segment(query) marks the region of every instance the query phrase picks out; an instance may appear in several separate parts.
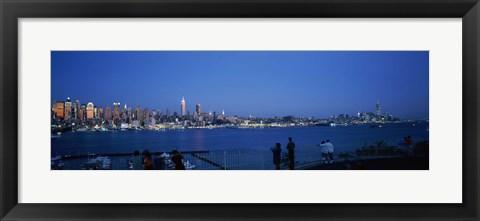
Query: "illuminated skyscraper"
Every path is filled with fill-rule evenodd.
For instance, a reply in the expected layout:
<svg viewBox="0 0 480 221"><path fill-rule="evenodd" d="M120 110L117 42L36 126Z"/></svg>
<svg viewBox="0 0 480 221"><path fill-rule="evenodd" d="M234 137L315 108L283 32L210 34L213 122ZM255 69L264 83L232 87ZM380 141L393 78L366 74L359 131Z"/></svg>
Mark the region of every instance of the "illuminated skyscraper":
<svg viewBox="0 0 480 221"><path fill-rule="evenodd" d="M79 104L79 100L77 100L73 103L72 112L72 118L78 118L78 111L80 107Z"/></svg>
<svg viewBox="0 0 480 221"><path fill-rule="evenodd" d="M87 105L86 109L87 113L87 119L94 119L94 106L92 102L89 102Z"/></svg>
<svg viewBox="0 0 480 221"><path fill-rule="evenodd" d="M182 97L181 106L181 116L185 116L186 110L186 103L184 97Z"/></svg>
<svg viewBox="0 0 480 221"><path fill-rule="evenodd" d="M200 116L201 112L201 105L199 104L196 105L196 110L197 116Z"/></svg>
<svg viewBox="0 0 480 221"><path fill-rule="evenodd" d="M85 119L86 105L84 104L82 104L79 110L78 115L78 119L83 120Z"/></svg>
<svg viewBox="0 0 480 221"><path fill-rule="evenodd" d="M55 110L55 117L58 119L64 119L65 109L65 103L60 101L59 102L55 102L54 108Z"/></svg>
<svg viewBox="0 0 480 221"><path fill-rule="evenodd" d="M128 117L128 113L127 104L125 103L123 110L122 108L121 116L122 120L126 120Z"/></svg>
<svg viewBox="0 0 480 221"><path fill-rule="evenodd" d="M376 105L376 116L381 116L381 107L379 101L378 101Z"/></svg>
<svg viewBox="0 0 480 221"><path fill-rule="evenodd" d="M170 112L168 108L166 110L166 118L168 119L170 116Z"/></svg>
<svg viewBox="0 0 480 221"><path fill-rule="evenodd" d="M72 116L72 103L70 99L70 97L68 97L66 102L65 103L65 112L64 119L67 120L71 118Z"/></svg>
<svg viewBox="0 0 480 221"><path fill-rule="evenodd" d="M116 119L120 119L120 104L119 102L117 103L113 103L113 118Z"/></svg>

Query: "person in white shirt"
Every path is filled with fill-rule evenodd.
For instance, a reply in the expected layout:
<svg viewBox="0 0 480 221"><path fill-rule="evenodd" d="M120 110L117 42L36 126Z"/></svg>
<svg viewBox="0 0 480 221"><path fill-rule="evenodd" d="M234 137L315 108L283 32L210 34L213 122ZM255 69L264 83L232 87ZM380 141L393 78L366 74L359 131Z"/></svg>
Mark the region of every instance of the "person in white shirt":
<svg viewBox="0 0 480 221"><path fill-rule="evenodd" d="M327 163L328 152L326 143L324 142L326 141L322 141L319 145L316 145L320 147L320 149L322 157L322 161L325 163Z"/></svg>
<svg viewBox="0 0 480 221"><path fill-rule="evenodd" d="M334 147L332 143L327 139L326 141L326 145L328 154L328 161L332 164L334 162L333 157Z"/></svg>

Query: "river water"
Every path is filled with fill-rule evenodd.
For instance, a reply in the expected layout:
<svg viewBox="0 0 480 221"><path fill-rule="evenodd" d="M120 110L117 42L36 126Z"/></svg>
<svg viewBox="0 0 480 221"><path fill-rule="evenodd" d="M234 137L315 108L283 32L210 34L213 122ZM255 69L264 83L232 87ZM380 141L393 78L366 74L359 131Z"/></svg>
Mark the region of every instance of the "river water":
<svg viewBox="0 0 480 221"><path fill-rule="evenodd" d="M422 140L428 140L429 133L427 124L397 123L399 124L383 124L381 128L373 128L368 125L359 125L328 127L301 127L279 128L235 129L222 128L214 129L197 129L154 131L118 131L96 132L68 132L51 138L51 156L63 155L119 153L130 153L136 150L142 151L147 149L152 152L169 151L176 149L180 151L221 151L248 150L267 151L278 142L282 144L282 149L285 149L289 137L292 137L296 145L296 151L312 151L318 149L317 145L323 140L329 139L334 144L336 153L344 151L351 151L379 140L386 141L388 145L399 145L405 136L411 135L415 142Z"/></svg>

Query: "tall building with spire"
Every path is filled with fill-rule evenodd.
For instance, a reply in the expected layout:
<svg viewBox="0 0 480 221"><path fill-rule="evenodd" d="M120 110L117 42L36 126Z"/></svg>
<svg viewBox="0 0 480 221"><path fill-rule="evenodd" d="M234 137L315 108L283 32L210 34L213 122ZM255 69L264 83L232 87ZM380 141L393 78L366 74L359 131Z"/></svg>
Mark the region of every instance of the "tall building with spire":
<svg viewBox="0 0 480 221"><path fill-rule="evenodd" d="M381 116L381 107L378 99L376 106L376 116Z"/></svg>
<svg viewBox="0 0 480 221"><path fill-rule="evenodd" d="M65 103L65 110L64 119L67 120L71 118L72 116L72 103L70 99L70 97L68 97L66 102Z"/></svg>
<svg viewBox="0 0 480 221"><path fill-rule="evenodd" d="M186 103L184 98L182 95L181 108L181 116L185 116L186 112Z"/></svg>

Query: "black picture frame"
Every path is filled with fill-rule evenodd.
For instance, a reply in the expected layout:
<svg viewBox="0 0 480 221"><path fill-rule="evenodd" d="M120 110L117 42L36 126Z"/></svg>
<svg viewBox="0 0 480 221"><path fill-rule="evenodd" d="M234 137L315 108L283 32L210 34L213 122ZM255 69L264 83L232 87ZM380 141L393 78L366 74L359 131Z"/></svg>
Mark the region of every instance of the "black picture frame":
<svg viewBox="0 0 480 221"><path fill-rule="evenodd" d="M1 199L0 214L2 220L95 220L99 219L122 220L246 220L368 220L372 219L405 220L479 220L479 141L478 137L479 117L479 56L480 6L477 0L286 0L222 0L120 0L116 1L102 0L0 0L1 59L0 90L0 125L1 181L0 185ZM52 18L69 17L105 18L134 17L211 17L215 18L238 17L350 17L390 18L395 17L420 18L436 18L451 17L462 18L463 94L463 147L463 204L457 204L18 204L18 155L17 151L18 127L18 18Z"/></svg>

